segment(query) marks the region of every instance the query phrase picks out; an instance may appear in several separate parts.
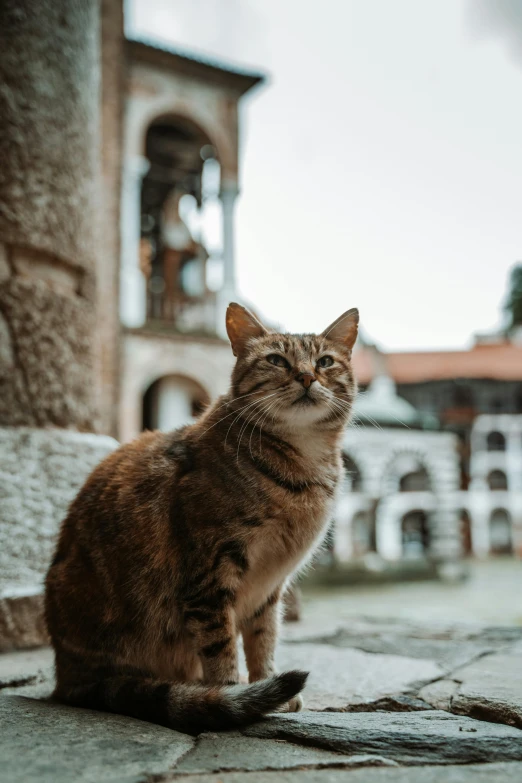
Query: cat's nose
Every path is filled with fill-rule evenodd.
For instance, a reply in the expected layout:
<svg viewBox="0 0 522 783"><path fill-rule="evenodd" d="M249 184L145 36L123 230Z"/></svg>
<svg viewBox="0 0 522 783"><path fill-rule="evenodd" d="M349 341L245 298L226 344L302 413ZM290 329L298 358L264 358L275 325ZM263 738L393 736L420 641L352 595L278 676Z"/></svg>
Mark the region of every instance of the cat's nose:
<svg viewBox="0 0 522 783"><path fill-rule="evenodd" d="M302 372L298 374L297 379L304 386L307 390L316 379L315 375L311 372Z"/></svg>

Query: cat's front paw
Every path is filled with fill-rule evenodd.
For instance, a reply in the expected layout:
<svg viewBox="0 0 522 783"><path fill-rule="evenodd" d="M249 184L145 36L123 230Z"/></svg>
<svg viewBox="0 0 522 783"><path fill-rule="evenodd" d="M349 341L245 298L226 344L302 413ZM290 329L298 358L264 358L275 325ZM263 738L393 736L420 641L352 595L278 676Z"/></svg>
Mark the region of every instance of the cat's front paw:
<svg viewBox="0 0 522 783"><path fill-rule="evenodd" d="M303 708L303 700L300 694L296 695L298 696L293 697L290 701L283 705L278 709L278 712L288 712L288 713L301 711Z"/></svg>

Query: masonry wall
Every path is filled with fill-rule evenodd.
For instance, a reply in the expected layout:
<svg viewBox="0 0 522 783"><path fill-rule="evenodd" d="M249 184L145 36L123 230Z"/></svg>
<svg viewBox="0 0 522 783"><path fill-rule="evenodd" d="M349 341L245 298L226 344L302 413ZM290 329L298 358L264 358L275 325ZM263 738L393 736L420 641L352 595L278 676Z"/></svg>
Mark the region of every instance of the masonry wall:
<svg viewBox="0 0 522 783"><path fill-rule="evenodd" d="M93 393L93 338L97 231L93 230L93 209L97 192L99 117L98 7L95 0L3 0L0 6L0 270L0 425L56 426L90 430L96 426Z"/></svg>

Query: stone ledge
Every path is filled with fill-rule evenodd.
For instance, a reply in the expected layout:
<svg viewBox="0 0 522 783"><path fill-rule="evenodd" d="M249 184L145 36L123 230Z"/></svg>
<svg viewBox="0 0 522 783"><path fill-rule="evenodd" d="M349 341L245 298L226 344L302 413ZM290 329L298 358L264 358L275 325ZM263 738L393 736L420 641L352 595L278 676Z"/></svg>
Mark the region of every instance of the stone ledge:
<svg viewBox="0 0 522 783"><path fill-rule="evenodd" d="M43 593L33 595L19 596L6 596L0 597L0 652L6 652L18 649L25 649L43 646L50 643L46 628L44 616L44 600Z"/></svg>
<svg viewBox="0 0 522 783"><path fill-rule="evenodd" d="M88 433L79 433L73 430L20 428L0 428L0 651L32 647L48 643L43 620L43 582L51 558L60 524L66 513L68 507L89 474L100 461L117 447L117 442L110 437Z"/></svg>

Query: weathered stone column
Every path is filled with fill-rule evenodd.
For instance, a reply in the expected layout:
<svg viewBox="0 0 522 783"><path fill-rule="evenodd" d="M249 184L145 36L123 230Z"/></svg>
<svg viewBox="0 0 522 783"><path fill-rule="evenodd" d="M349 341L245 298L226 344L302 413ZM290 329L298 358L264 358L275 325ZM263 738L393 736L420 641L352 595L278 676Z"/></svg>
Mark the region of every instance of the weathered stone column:
<svg viewBox="0 0 522 783"><path fill-rule="evenodd" d="M97 245L99 238L96 200L98 193L100 108L99 1L93 0L2 0L0 7L0 599L0 648L35 644L42 635L38 598L61 515L88 471L113 447L113 440L91 434L96 424L92 349L95 318L95 276ZM22 611L16 610L18 600L24 601Z"/></svg>

